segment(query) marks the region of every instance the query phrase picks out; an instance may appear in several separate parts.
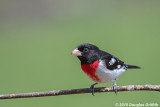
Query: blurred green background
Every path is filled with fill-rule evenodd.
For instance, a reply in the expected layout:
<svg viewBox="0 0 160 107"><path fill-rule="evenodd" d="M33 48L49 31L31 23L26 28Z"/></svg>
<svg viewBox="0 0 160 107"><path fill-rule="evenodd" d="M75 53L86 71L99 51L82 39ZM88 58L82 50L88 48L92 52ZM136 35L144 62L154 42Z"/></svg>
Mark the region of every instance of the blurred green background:
<svg viewBox="0 0 160 107"><path fill-rule="evenodd" d="M0 4L0 82L1 86L0 89L0 94L19 93L27 92L44 91L83 88L88 88L94 83L85 76L81 69L79 60L75 57L70 55L71 51L78 45L82 43L91 43L97 45L102 49L116 56L128 64L133 64L143 67L139 70L129 70L119 77L117 84L119 85L140 85L147 84L160 85L159 71L160 51L160 1L158 0L44 0L2 0ZM160 107L160 92L138 91L134 92L119 92L117 97L114 93L96 93L94 97L90 94L71 95L63 96L21 99L1 100L0 103L0 107L42 107L46 106L63 107L82 107L86 106L89 107L106 106L110 107L115 106L115 103L158 103ZM112 86L114 83L108 83L106 84L100 84L96 87Z"/></svg>

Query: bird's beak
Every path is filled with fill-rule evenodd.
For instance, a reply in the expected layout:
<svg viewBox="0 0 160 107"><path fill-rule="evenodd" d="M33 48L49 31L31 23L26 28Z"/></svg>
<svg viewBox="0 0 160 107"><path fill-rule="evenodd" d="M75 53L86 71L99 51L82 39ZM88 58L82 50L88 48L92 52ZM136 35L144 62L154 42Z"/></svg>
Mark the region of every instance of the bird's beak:
<svg viewBox="0 0 160 107"><path fill-rule="evenodd" d="M71 55L78 56L82 56L82 54L77 48L73 50L71 54Z"/></svg>

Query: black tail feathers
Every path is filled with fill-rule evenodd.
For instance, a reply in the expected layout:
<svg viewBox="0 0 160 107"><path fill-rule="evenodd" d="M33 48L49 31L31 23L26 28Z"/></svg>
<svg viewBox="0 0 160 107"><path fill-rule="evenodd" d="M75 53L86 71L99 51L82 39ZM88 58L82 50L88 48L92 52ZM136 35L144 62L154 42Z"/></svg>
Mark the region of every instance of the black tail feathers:
<svg viewBox="0 0 160 107"><path fill-rule="evenodd" d="M138 66L133 65L129 65L125 64L126 68L129 69L140 69L140 67Z"/></svg>

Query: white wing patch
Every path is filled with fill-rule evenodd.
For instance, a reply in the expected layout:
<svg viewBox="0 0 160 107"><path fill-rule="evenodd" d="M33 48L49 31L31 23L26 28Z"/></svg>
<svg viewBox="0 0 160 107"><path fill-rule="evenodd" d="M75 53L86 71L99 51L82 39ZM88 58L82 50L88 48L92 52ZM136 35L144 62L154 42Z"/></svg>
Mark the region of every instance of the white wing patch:
<svg viewBox="0 0 160 107"><path fill-rule="evenodd" d="M112 57L109 63L111 65L112 65L117 61L113 58Z"/></svg>
<svg viewBox="0 0 160 107"><path fill-rule="evenodd" d="M117 68L121 68L121 65L117 65Z"/></svg>

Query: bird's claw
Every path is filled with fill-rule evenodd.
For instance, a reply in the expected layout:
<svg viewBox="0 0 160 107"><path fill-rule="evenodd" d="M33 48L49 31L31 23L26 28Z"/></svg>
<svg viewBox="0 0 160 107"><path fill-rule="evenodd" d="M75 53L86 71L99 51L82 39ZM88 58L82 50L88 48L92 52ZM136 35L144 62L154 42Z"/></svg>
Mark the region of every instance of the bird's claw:
<svg viewBox="0 0 160 107"><path fill-rule="evenodd" d="M117 94L117 86L114 84L112 87L113 91L115 91L116 96Z"/></svg>
<svg viewBox="0 0 160 107"><path fill-rule="evenodd" d="M91 85L90 90L91 93L94 97L94 85Z"/></svg>
<svg viewBox="0 0 160 107"><path fill-rule="evenodd" d="M94 85L98 84L99 83L95 83L91 85L90 90L90 91L94 97Z"/></svg>
<svg viewBox="0 0 160 107"><path fill-rule="evenodd" d="M112 88L115 92L116 96L117 94L117 83L116 85L117 78L115 78L115 81L113 86L112 87Z"/></svg>

